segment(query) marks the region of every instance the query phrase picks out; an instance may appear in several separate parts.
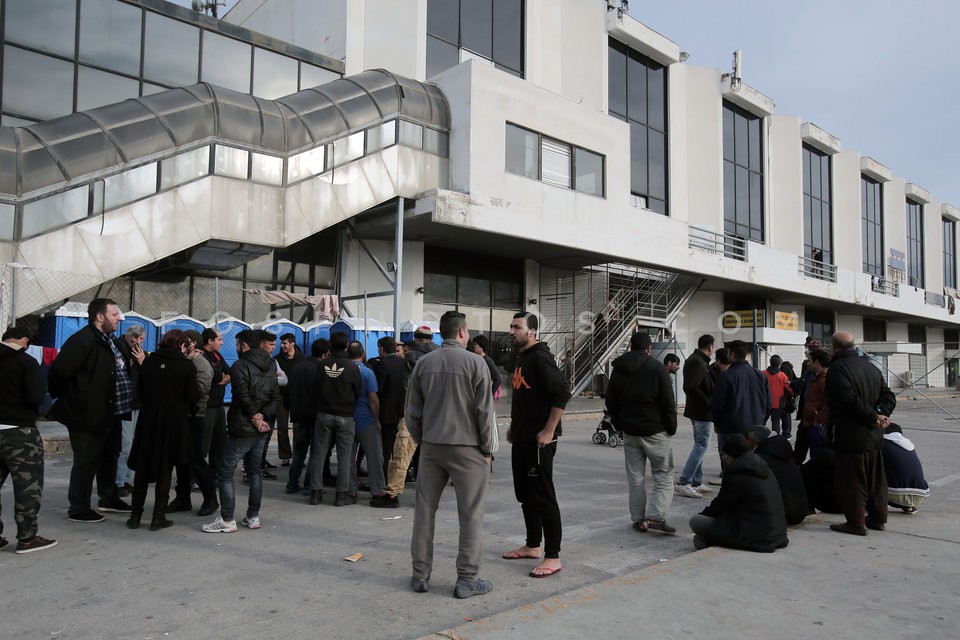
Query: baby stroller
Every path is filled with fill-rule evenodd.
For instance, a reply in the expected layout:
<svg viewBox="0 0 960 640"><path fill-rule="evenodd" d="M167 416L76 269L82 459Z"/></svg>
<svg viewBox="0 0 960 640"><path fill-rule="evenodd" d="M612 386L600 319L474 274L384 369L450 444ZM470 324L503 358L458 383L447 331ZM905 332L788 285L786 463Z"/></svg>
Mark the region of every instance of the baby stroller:
<svg viewBox="0 0 960 640"><path fill-rule="evenodd" d="M603 416L592 437L593 444L601 445L605 443L614 448L623 440L623 433L615 429L612 423L609 412L605 408Z"/></svg>

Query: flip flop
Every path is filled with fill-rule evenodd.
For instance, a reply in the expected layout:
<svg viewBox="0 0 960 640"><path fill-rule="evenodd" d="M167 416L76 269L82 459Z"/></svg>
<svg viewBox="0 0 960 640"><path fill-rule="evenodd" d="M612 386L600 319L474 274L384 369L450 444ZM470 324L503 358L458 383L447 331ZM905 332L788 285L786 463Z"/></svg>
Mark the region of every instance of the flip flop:
<svg viewBox="0 0 960 640"><path fill-rule="evenodd" d="M532 578L543 578L551 576L556 574L560 572L562 568L550 569L544 569L539 573L532 571L527 575Z"/></svg>
<svg viewBox="0 0 960 640"><path fill-rule="evenodd" d="M515 551L510 551L503 554L501 558L511 560L518 559L539 559L541 556L533 556L523 555L514 550Z"/></svg>

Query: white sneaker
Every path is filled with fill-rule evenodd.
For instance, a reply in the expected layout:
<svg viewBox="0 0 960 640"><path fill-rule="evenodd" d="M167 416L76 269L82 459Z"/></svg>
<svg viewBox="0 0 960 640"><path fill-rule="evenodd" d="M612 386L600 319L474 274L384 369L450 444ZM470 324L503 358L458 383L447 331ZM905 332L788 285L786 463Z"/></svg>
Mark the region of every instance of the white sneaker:
<svg viewBox="0 0 960 640"><path fill-rule="evenodd" d="M261 524L259 516L247 517L245 516L241 521L242 525L254 530L261 528Z"/></svg>
<svg viewBox="0 0 960 640"><path fill-rule="evenodd" d="M713 493L715 490L708 485L704 484L693 487L695 491L702 494L705 493Z"/></svg>
<svg viewBox="0 0 960 640"><path fill-rule="evenodd" d="M682 485L678 484L675 488L675 493L685 497L694 498L703 498L694 488L689 485Z"/></svg>
<svg viewBox="0 0 960 640"><path fill-rule="evenodd" d="M236 532L238 527L235 520L228 521L224 521L221 516L218 516L215 521L209 524L202 525L202 531L210 533L229 533Z"/></svg>

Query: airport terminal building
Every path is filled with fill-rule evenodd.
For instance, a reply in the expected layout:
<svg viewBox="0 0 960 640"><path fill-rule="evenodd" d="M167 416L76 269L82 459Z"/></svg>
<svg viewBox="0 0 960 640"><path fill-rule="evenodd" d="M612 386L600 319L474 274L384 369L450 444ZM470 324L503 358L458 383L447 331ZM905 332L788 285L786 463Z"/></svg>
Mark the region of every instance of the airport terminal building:
<svg viewBox="0 0 960 640"><path fill-rule="evenodd" d="M466 313L472 330L492 335L501 364L507 364L505 331L516 309L539 312L543 331L577 391L587 387L638 326L648 328L665 349L690 354L700 333L747 340L797 361L808 333L824 341L836 329L849 329L886 370L891 384L956 385L958 345L956 224L960 210L921 187L923 176L898 177L881 162L842 146L842 132L827 132L799 116L775 112L775 103L736 71L692 65L677 44L625 13L619 0L240 0L220 21L162 0L2 0L2 127L0 131L0 306L5 321L32 322L69 301L105 294L146 318L178 313L201 319L227 314L252 324L280 314L297 323L313 320L310 306L270 305L243 290L281 289L295 293L337 295L347 315L389 325L430 322L454 306Z"/></svg>

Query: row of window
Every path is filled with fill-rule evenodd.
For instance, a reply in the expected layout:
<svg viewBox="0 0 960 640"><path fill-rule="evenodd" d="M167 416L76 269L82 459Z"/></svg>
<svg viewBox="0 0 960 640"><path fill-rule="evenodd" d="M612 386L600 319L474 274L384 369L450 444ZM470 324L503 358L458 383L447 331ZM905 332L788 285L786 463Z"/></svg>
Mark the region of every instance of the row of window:
<svg viewBox="0 0 960 640"><path fill-rule="evenodd" d="M460 63L464 53L490 61L498 68L521 78L524 72L524 0L428 0L427 21L426 77L431 77Z"/></svg>
<svg viewBox="0 0 960 640"><path fill-rule="evenodd" d="M115 174L98 181L23 204L21 228L16 232L16 206L0 202L0 240L30 237L127 204L211 174L276 186L302 181L395 144L424 150L435 155L448 156L449 134L407 120L392 120L289 157L284 172L284 158L220 144L207 145Z"/></svg>
<svg viewBox="0 0 960 640"><path fill-rule="evenodd" d="M2 108L4 125L15 125L53 118L200 81L273 100L341 77L338 73L309 62L226 36L171 17L116 0L83 0L81 11L76 0L45 0L41 2L7 1L3 3L3 65ZM41 84L33 81L39 77L45 78Z"/></svg>
<svg viewBox="0 0 960 640"><path fill-rule="evenodd" d="M507 123L506 127L505 162L507 171L519 175L546 183L601 197L605 197L605 157L583 148L550 138L531 130Z"/></svg>

